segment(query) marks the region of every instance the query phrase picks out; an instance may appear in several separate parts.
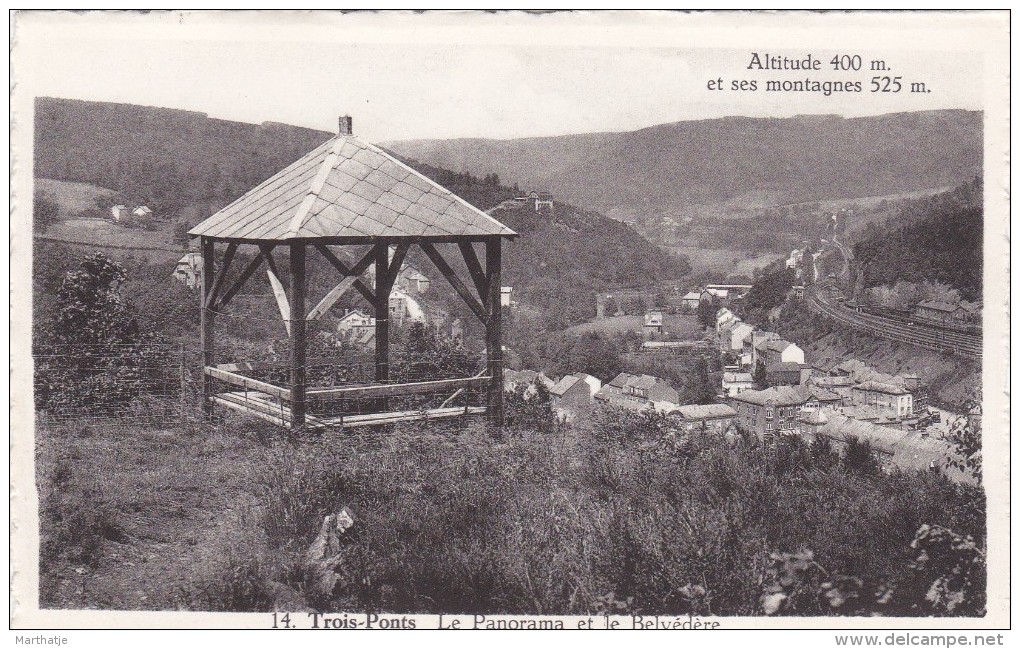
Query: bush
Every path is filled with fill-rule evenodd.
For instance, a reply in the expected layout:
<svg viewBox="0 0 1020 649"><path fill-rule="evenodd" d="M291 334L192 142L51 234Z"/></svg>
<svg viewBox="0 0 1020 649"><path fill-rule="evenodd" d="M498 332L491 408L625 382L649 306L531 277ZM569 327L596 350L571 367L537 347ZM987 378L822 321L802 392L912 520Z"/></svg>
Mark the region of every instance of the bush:
<svg viewBox="0 0 1020 649"><path fill-rule="evenodd" d="M982 493L927 473L849 473L831 451L788 439L766 444L750 438L732 444L712 435L663 434L664 423L653 417L609 413L589 428L565 428L541 434L517 429L498 443L473 425L417 423L367 437L346 437L336 450L291 446L264 475L262 529L278 565L274 572L291 590L306 590L307 574L283 567L297 565L325 517L347 507L356 523L340 541L334 591L306 599L322 609L412 612L589 614L607 611L661 614L757 615L768 612L763 600L776 577L776 556L807 551L826 573L814 574L790 614L811 615L853 612L929 615L936 611L925 595L930 584L941 584L939 602L956 601L964 591L966 606L942 607L940 615L983 607L983 564L972 561L963 578L950 558L928 561L923 579L918 577L918 548L912 546L922 525L938 526L963 537L984 538ZM893 591L882 604L869 595L884 587ZM854 605L831 606L840 597Z"/></svg>

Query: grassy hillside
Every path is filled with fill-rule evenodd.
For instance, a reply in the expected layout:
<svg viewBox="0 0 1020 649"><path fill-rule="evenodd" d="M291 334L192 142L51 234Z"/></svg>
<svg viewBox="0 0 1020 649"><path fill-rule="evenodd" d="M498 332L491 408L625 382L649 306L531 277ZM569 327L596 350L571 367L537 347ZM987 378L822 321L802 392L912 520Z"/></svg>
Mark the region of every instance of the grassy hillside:
<svg viewBox="0 0 1020 649"><path fill-rule="evenodd" d="M511 140L464 139L399 141L387 144L397 152L451 169L486 169L522 186L548 189L561 198L613 215L683 214L692 205L720 203L736 199L760 207L824 199L881 195L959 184L981 170L982 113L948 110L845 119L837 116L802 116L780 119L734 117L664 124L632 132L587 134Z"/></svg>

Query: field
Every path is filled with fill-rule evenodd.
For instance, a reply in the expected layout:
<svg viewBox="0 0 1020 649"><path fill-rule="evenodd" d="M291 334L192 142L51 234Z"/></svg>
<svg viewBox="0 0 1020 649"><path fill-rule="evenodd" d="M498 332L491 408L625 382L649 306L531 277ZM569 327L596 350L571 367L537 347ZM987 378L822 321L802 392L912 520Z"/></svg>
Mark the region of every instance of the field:
<svg viewBox="0 0 1020 649"><path fill-rule="evenodd" d="M573 326L566 330L567 333L579 335L592 332L611 334L631 332L642 333L644 321L644 317L637 315L626 315L606 318ZM700 338L701 331L697 324L696 317L692 315L664 314L664 322L667 333L671 339L688 339L692 340Z"/></svg>
<svg viewBox="0 0 1020 649"><path fill-rule="evenodd" d="M60 217L65 218L72 217L95 207L94 201L95 197L113 195L115 191L94 185L85 183L62 181L44 178L35 178L35 191L48 195L60 208Z"/></svg>
<svg viewBox="0 0 1020 649"><path fill-rule="evenodd" d="M148 230L141 228L131 228L101 219L77 218L68 218L55 223L47 229L43 238L61 242L103 249L111 249L111 253L118 256L129 253L133 255L147 258L154 262L158 262L179 259L185 250L180 243L175 243L172 239L169 224L158 222L156 230Z"/></svg>

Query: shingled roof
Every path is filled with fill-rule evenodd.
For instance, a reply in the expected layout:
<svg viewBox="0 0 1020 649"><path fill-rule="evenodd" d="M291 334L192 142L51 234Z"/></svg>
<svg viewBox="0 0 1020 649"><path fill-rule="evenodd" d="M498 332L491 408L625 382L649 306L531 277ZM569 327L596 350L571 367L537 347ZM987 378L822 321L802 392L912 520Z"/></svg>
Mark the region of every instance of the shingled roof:
<svg viewBox="0 0 1020 649"><path fill-rule="evenodd" d="M351 135L338 135L327 141L189 231L190 235L237 241L273 241L297 239L344 238L354 239L397 238L433 239L492 236L515 237L515 232L454 194L420 174L382 150Z"/></svg>

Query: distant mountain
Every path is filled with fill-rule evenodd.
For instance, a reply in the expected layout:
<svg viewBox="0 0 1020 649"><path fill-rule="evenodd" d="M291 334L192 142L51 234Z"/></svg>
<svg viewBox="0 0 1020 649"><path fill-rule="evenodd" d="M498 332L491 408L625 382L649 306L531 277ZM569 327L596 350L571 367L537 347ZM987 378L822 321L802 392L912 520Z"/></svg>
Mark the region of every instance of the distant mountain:
<svg viewBox="0 0 1020 649"><path fill-rule="evenodd" d="M957 185L981 173L982 161L982 112L943 110L846 119L838 116L802 116L772 119L735 117L664 124L631 132L586 134L507 140L471 139L397 141L385 144L395 152L453 170L467 169L497 174L506 182L519 184L522 188L548 190L561 199L609 214L645 216L682 213L691 206L742 200L765 206L831 199L883 195Z"/></svg>

